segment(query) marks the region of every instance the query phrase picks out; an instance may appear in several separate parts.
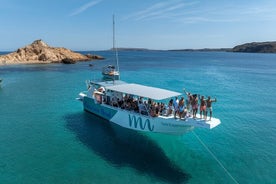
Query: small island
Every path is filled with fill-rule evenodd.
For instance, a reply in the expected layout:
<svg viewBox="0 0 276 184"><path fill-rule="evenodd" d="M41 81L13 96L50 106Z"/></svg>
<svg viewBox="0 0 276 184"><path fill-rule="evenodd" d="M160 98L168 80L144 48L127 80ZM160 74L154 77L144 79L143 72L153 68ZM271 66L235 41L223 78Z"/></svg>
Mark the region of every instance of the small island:
<svg viewBox="0 0 276 184"><path fill-rule="evenodd" d="M61 63L70 64L75 63L78 61L89 61L93 59L103 59L103 57L89 54L85 55L70 50L65 48L55 47L51 47L41 40L35 40L32 44L28 45L25 47L17 49L17 51L4 55L0 55L0 65L19 64L38 64L57 63Z"/></svg>

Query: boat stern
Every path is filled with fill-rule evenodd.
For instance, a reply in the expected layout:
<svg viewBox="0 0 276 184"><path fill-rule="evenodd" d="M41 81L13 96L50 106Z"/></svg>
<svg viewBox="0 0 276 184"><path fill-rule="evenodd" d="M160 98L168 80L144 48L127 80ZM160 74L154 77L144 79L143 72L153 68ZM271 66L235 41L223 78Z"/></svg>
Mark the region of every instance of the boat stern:
<svg viewBox="0 0 276 184"><path fill-rule="evenodd" d="M219 119L215 118L213 120L209 121L208 121L205 123L210 125L209 129L211 129L219 125L221 122Z"/></svg>
<svg viewBox="0 0 276 184"><path fill-rule="evenodd" d="M194 119L193 118L189 118L185 120L187 124L189 124L195 127L210 129L212 129L219 125L221 122L220 120L216 118L212 118L211 120L207 120L198 118Z"/></svg>

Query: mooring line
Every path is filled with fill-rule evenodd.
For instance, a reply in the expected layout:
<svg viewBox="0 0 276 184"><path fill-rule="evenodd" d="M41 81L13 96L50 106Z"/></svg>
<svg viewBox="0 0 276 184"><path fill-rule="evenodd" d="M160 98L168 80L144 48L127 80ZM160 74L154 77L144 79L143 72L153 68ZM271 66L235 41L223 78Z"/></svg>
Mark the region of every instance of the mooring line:
<svg viewBox="0 0 276 184"><path fill-rule="evenodd" d="M205 144L194 131L192 131L193 133L199 141L205 148L209 153L217 162L224 170L233 181L237 184L239 183L237 181L231 174L223 165L214 154Z"/></svg>

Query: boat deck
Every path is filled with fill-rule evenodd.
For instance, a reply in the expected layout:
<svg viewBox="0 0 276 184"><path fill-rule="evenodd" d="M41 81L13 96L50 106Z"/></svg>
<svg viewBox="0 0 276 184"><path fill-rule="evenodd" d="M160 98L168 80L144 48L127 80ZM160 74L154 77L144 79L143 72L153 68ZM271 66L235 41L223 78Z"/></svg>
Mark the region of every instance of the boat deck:
<svg viewBox="0 0 276 184"><path fill-rule="evenodd" d="M200 116L201 115L197 114L196 118L190 117L182 118L180 119L177 115L176 121L182 122L188 125L191 125L197 127L203 127L211 129L215 127L221 123L219 119L213 117L211 118L213 119L209 120L210 117L207 117L207 120L200 118ZM168 119L174 119L174 116L172 115L168 116L164 116L160 115L159 118Z"/></svg>

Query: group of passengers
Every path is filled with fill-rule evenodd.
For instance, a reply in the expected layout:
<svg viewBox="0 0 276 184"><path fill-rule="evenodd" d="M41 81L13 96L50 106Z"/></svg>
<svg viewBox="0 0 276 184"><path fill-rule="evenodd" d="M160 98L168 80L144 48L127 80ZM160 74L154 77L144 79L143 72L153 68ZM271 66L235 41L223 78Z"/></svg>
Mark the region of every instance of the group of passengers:
<svg viewBox="0 0 276 184"><path fill-rule="evenodd" d="M106 92L104 88L100 87L94 93L95 98L98 103L104 103L111 106L116 107L127 110L142 114L143 115L149 115L153 117L156 117L160 115L166 116L167 114L167 109L165 103L161 102L156 102L149 98L147 100L142 97L137 98L132 95L126 94L124 95L121 93L113 91L108 91Z"/></svg>
<svg viewBox="0 0 276 184"><path fill-rule="evenodd" d="M116 97L112 97L109 103L109 100L106 101L106 104L111 105L115 107L119 107L126 110L133 111L137 113L139 113L143 115L149 115L153 117L156 117L160 115L166 115L165 110L166 110L165 105L163 102L154 102L152 99L144 100L143 97L139 97L138 99L131 95L126 94L124 97L120 98Z"/></svg>
<svg viewBox="0 0 276 184"><path fill-rule="evenodd" d="M204 119L207 120L207 115L209 111L210 113L210 119L208 120L211 120L212 116L212 102L216 102L217 101L215 97L215 99L211 99L211 98L209 95L207 99L203 96L200 97L200 95L194 94L189 93L185 91L185 92L187 96L186 105L185 107L185 102L184 97L181 97L180 101L177 96L174 100L172 99L170 100L169 105L172 104L172 106L170 110L168 112L169 114L167 115L171 115L174 110L174 118L175 116L175 119L177 114L179 118L184 118L187 116L192 116L189 114L192 114L193 118L197 118L196 117L198 110L198 105L200 105L200 119L202 119L202 115Z"/></svg>
<svg viewBox="0 0 276 184"><path fill-rule="evenodd" d="M210 121L212 117L212 102L217 102L216 98L212 100L210 96L206 99L202 96L196 94L192 94L185 91L187 98L186 103L184 97L181 97L179 101L177 96L175 99L170 99L170 100L167 106L162 102L156 102L151 99L144 100L143 97L136 98L132 95L127 94L123 96L122 92L116 95L116 92L111 92L112 96L107 95L105 99L104 98L104 103L112 106L142 114L143 115L149 115L153 117L156 117L160 115L165 116L170 116L173 114L175 118L179 117L180 119L192 116L195 119L198 111L198 105L200 108L200 119L202 119L202 115L206 121L208 112L210 112ZM98 89L98 91L105 93L102 89Z"/></svg>
<svg viewBox="0 0 276 184"><path fill-rule="evenodd" d="M177 118L177 116L181 119L183 118L193 116L191 117L196 118L197 113L199 104L200 104L200 119L202 119L202 115L205 120L207 120L207 115L209 111L210 113L210 121L212 117L212 102L217 102L216 97L215 99L211 99L210 95L206 100L204 96L199 97L201 96L200 95L194 94L189 93L185 91L187 98L186 103L184 97L181 97L179 101L177 96L175 99L171 99L168 104L167 112L167 116L174 115L174 118Z"/></svg>

